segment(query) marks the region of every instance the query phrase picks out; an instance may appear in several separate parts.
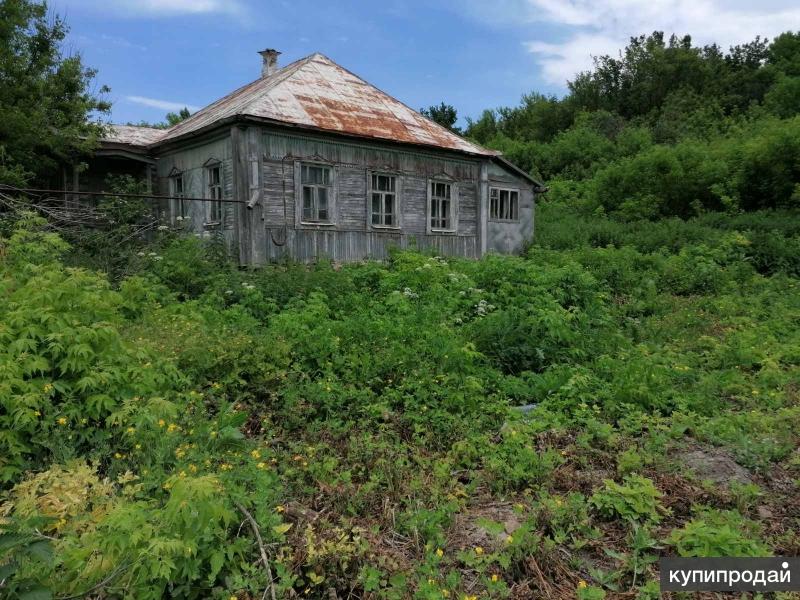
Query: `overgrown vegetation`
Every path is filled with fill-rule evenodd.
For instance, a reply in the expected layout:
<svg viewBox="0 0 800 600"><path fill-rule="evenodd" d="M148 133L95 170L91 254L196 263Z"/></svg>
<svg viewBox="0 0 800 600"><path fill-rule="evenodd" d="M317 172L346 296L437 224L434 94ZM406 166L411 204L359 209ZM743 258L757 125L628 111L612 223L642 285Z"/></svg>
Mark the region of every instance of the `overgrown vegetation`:
<svg viewBox="0 0 800 600"><path fill-rule="evenodd" d="M464 260L397 251L387 263L276 265L241 271L226 259L224 245L156 227L153 239L140 234L151 216L145 204L109 195L97 208L115 228L56 232L53 223L25 210L3 213L0 233L0 596L24 598L345 598L438 600L442 598L658 598L655 564L659 556L799 555L800 526L800 221L797 214L799 37L792 33L732 49L694 48L688 39L636 38L621 59L601 58L594 71L578 76L565 99L528 96L521 107L484 114L467 132L548 179L553 192L537 209L537 237L523 256ZM41 107L65 126L35 149L28 142L51 122L36 117L3 141L0 180L29 182L65 153L77 160L93 143L87 113L104 107L84 92L92 73L56 52L64 24L46 22L44 7L20 0L0 0L4 32L0 75L22 83L28 97L67 78L66 109ZM455 114L444 103L428 113L452 127ZM124 179L109 183L117 194L137 191L138 181ZM4 87L0 113L18 114ZM31 60L36 47L43 48L44 64ZM36 65L25 78L13 73Z"/></svg>
<svg viewBox="0 0 800 600"><path fill-rule="evenodd" d="M398 252L388 264L278 266L245 272L220 264L213 246L165 233L146 253L131 256L130 274L112 287L103 274L64 265L65 244L33 216L19 220L3 241L0 320L0 473L7 485L2 505L5 587L18 593L47 588L59 597L99 590L108 597L259 597L273 585L277 596L405 598L547 596L590 597L633 591L652 598L655 558L660 555L797 554L799 456L797 452L800 298L796 268L778 253L753 259L756 240L766 232L797 244L798 234L780 214L764 213L743 218L708 217L677 227L667 221L636 228L578 216L559 206L539 210L540 243L524 257L490 257L478 262ZM744 473L745 483L731 484L726 473L704 472L702 461ZM275 582L269 580L247 514L256 522ZM534 404L524 415L512 407Z"/></svg>
<svg viewBox="0 0 800 600"><path fill-rule="evenodd" d="M716 45L695 47L689 36L665 38L660 31L636 38L617 57L599 56L592 71L579 74L569 85L569 93L562 99L534 94L526 95L519 106L489 110L467 127L465 134L484 144L503 151L505 156L551 185L551 198L590 213L631 220L697 216L709 211L797 207L800 200L800 140L800 34L787 32L770 41L759 39L724 51Z"/></svg>

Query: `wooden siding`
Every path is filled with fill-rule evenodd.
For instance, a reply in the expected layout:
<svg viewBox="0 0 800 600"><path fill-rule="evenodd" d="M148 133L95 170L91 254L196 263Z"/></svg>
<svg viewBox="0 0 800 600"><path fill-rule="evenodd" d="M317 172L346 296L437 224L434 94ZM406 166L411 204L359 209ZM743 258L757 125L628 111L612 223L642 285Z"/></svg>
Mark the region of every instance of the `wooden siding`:
<svg viewBox="0 0 800 600"><path fill-rule="evenodd" d="M272 261L290 257L302 261L330 259L343 262L370 258L381 259L386 257L390 247L433 249L440 254L479 257L477 217L477 182L481 160L444 157L429 152L401 150L369 143L359 144L305 135L293 135L264 129L262 135L264 152L263 161L263 192L262 197L266 247L265 260ZM300 224L297 218L297 186L295 181L296 165L304 161L331 164L335 170L334 206L333 225L314 225ZM398 198L402 227L398 230L375 230L368 225L368 179L373 171L394 174L398 179ZM428 212L428 182L429 178L444 178L455 182L458 192L458 229L455 233L426 235Z"/></svg>
<svg viewBox="0 0 800 600"><path fill-rule="evenodd" d="M435 250L437 254L478 258L477 238L473 236L429 235L414 235L402 233L369 231L297 230L278 228L267 228L268 238L267 261L277 261L289 259L310 261L331 259L340 262L350 262L368 259L386 259L390 248L415 248L421 250Z"/></svg>
<svg viewBox="0 0 800 600"><path fill-rule="evenodd" d="M492 163L488 170L488 187L499 187L515 189L519 191L519 220L515 222L504 222L487 218L487 239L486 250L505 254L518 253L524 249L526 243L532 240L534 228L534 193L531 184L518 175Z"/></svg>
<svg viewBox="0 0 800 600"><path fill-rule="evenodd" d="M332 260L341 262L386 258L391 247L424 249L443 254L477 258L487 251L518 252L532 236L534 195L530 183L489 160L392 147L367 141L360 143L307 134L297 134L256 126L233 126L227 135L165 153L158 161L158 188L169 192L169 173L174 169L183 173L185 196L198 197L206 196L204 165L211 157L222 161L225 197L241 203L223 205L223 224L220 231L242 265L255 265L289 258L297 261ZM302 161L329 163L334 169L334 225L299 224L296 173ZM398 180L398 205L401 216L401 229L373 229L369 223L368 181L373 171L393 174ZM457 231L427 234L429 216L428 183L432 178L453 182L457 195ZM500 223L485 219L487 187L500 184L520 189L520 222ZM203 202L190 202L187 207L192 218L183 229L201 236L214 235L204 225L209 206ZM174 222L177 205L171 207Z"/></svg>
<svg viewBox="0 0 800 600"><path fill-rule="evenodd" d="M157 188L171 195L170 172L177 171L183 175L184 193L186 197L202 198L207 197L205 165L210 159L220 160L222 166L221 173L224 197L228 199L232 198L234 189L230 138L226 136L186 146L160 156L157 162ZM215 231L221 232L228 247L234 252L237 223L235 205L227 203L222 204L222 228L205 227L211 204L207 202L191 201L186 203L186 210L189 220L181 222L177 221L178 211L177 201L171 201L170 212L173 225L180 226L184 231L204 237L214 235Z"/></svg>

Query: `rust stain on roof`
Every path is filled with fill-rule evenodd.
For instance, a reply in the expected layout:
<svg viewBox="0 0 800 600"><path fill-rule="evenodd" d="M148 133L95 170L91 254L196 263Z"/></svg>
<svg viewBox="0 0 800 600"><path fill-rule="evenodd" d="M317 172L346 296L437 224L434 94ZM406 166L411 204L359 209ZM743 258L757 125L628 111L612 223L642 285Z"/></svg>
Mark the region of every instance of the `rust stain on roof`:
<svg viewBox="0 0 800 600"><path fill-rule="evenodd" d="M494 156L499 154L464 139L428 119L340 66L322 54L317 53L286 66L270 76L254 81L195 113L191 117L167 130L157 130L162 136L154 135L147 145L165 142L210 126L222 119L238 116L254 117L294 125L350 135L448 149L476 155Z"/></svg>

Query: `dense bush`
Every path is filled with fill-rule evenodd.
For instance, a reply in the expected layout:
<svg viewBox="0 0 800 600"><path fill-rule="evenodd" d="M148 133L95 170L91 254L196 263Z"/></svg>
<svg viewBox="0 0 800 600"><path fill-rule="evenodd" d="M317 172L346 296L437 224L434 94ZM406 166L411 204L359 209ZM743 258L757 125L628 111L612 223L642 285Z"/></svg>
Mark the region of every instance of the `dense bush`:
<svg viewBox="0 0 800 600"><path fill-rule="evenodd" d="M682 553L794 551L792 536L762 533L750 521L754 504L737 500L748 515L675 509L684 503L680 445L718 445L753 473L792 468L800 417L794 398L800 360L800 296L791 249L800 236L791 211L621 223L552 204L540 209L538 242L525 257L489 256L477 262L397 251L386 264L271 265L258 270L238 270L223 260L219 244L165 233L148 247L131 253L115 286L101 273L69 266L80 259L37 218L24 217L0 243L0 438L4 486L0 502L0 565L10 594L102 594L111 597L252 598L271 593L321 598L354 592L386 599L459 597L476 588L497 599L536 574L532 558L553 582L567 569L593 593L632 587L648 594L658 543ZM554 562L564 549L592 556L570 565ZM769 490L759 502L780 505L779 491ZM602 573L590 565L600 558L614 565ZM591 554L599 547L614 548L608 556ZM272 574L265 571L261 543Z"/></svg>

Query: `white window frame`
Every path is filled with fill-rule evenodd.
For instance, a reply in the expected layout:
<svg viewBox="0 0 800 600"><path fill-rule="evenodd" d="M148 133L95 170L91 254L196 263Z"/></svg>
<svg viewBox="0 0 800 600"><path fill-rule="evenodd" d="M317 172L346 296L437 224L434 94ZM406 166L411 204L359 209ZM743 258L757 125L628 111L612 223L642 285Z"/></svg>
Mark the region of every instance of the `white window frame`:
<svg viewBox="0 0 800 600"><path fill-rule="evenodd" d="M208 204L206 225L221 225L224 217L223 203L224 197L224 174L222 161L209 162L206 163L204 171L205 175L205 192L204 197L213 201L205 203ZM214 170L218 170L218 179L216 183L212 183L212 174Z"/></svg>
<svg viewBox="0 0 800 600"><path fill-rule="evenodd" d="M520 201L521 191L517 188L497 186L490 186L489 191L489 209L488 219L493 222L516 223L520 221ZM501 198L502 192L508 192L508 208L506 212L507 217L501 216ZM492 193L497 191L497 210L498 216L493 216L494 200ZM513 210L514 204L512 201L512 194L516 194L516 211Z"/></svg>
<svg viewBox="0 0 800 600"><path fill-rule="evenodd" d="M336 209L337 189L337 171L335 165L330 163L317 161L295 161L295 211L296 223L298 227L316 228L317 227L331 227L336 225L337 213ZM316 220L306 220L303 215L304 207L304 187L311 187L316 189L323 187L328 188L328 217L326 221ZM329 182L327 185L315 184L303 184L302 179L302 173L303 167L317 167L329 169Z"/></svg>
<svg viewBox="0 0 800 600"><path fill-rule="evenodd" d="M398 230L402 228L402 179L399 174L389 171L367 171L367 212L367 224L369 229L384 230ZM383 209L385 206L385 194L394 194L394 201L393 224L387 225L383 223L375 224L372 219L373 215L373 210L372 206L373 198L373 194L381 194L381 215L385 215ZM384 191L374 189L373 179L376 177L389 177L394 179L394 191Z"/></svg>
<svg viewBox="0 0 800 600"><path fill-rule="evenodd" d="M456 182L452 180L441 178L432 178L427 181L426 227L428 234L455 234L458 230L458 186ZM434 227L432 222L433 218L432 213L432 209L434 200L439 202L441 198L433 196L433 188L434 184L444 184L450 187L450 227Z"/></svg>

